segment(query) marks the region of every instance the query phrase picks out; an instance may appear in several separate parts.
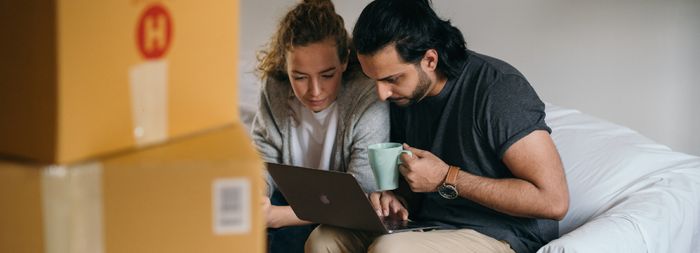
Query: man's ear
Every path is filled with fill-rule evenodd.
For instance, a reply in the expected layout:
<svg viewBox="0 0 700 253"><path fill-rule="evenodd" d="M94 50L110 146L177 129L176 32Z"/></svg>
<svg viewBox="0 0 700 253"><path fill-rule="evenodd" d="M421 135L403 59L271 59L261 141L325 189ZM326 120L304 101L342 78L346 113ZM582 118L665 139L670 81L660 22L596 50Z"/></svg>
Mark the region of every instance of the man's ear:
<svg viewBox="0 0 700 253"><path fill-rule="evenodd" d="M438 56L439 58L437 51L434 49L428 49L425 53L423 59L422 58L422 63L427 70L434 71L436 70L438 63Z"/></svg>

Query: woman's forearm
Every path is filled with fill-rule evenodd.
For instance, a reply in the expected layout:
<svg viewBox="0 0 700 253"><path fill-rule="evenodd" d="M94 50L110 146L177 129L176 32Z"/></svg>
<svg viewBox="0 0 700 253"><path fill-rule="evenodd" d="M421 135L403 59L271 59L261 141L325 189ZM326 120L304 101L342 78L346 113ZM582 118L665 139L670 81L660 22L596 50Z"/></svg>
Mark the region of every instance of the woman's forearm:
<svg viewBox="0 0 700 253"><path fill-rule="evenodd" d="M297 226L302 225L313 224L311 222L305 221L298 218L290 206L271 206L270 215L268 218L268 227L275 228L290 226Z"/></svg>

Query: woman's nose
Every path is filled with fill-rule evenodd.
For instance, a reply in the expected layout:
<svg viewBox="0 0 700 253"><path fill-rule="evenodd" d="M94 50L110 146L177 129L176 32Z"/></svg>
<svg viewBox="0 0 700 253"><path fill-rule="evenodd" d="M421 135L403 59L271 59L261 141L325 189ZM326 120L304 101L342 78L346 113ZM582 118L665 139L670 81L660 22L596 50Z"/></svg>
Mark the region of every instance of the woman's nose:
<svg viewBox="0 0 700 253"><path fill-rule="evenodd" d="M321 91L321 85L318 79L314 78L312 78L310 84L308 92L313 96L317 96L320 95Z"/></svg>

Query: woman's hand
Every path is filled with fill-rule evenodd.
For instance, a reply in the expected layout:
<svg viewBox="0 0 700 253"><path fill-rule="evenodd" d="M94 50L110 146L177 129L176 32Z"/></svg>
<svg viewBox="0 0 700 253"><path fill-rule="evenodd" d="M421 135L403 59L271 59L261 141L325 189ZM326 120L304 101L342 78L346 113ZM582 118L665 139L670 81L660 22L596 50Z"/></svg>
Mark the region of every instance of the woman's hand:
<svg viewBox="0 0 700 253"><path fill-rule="evenodd" d="M371 203L373 207L376 211L378 216L383 217L389 217L404 220L408 220L408 211L394 194L390 191L384 191L382 192L376 192L370 193L369 198Z"/></svg>
<svg viewBox="0 0 700 253"><path fill-rule="evenodd" d="M265 214L266 226L269 228L278 228L288 226L297 226L301 225L312 224L308 221L300 220L295 214L290 206L279 206L271 205L270 198L264 196L261 203L264 216Z"/></svg>
<svg viewBox="0 0 700 253"><path fill-rule="evenodd" d="M266 225L268 227L274 227L273 220L273 208L271 204L270 198L264 195L261 202L263 214L265 215Z"/></svg>

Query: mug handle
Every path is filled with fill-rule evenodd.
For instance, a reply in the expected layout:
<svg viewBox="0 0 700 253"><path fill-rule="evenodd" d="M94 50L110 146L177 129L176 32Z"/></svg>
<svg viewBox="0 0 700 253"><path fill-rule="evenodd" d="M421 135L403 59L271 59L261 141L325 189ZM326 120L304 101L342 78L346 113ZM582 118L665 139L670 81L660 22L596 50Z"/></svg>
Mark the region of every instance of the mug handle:
<svg viewBox="0 0 700 253"><path fill-rule="evenodd" d="M411 151L407 150L402 150L399 154L399 156L397 158L397 164L402 164L402 162L400 158L401 154L405 153L411 155L409 156L413 157L413 155Z"/></svg>

